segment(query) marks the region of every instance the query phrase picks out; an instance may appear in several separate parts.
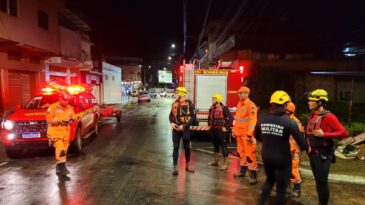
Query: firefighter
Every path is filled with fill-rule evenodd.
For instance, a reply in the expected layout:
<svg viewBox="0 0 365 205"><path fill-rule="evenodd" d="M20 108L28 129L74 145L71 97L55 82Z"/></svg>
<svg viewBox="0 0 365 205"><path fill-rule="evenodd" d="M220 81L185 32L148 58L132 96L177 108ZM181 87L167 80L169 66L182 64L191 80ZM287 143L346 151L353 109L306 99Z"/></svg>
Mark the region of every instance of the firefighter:
<svg viewBox="0 0 365 205"><path fill-rule="evenodd" d="M59 98L58 102L54 103L47 108L46 119L48 124L47 135L50 142L55 148L56 168L56 174L59 175L66 176L69 172L65 164L66 162L67 153L69 145L70 131L69 124L75 120L75 114L72 106L69 105L69 100L73 99L68 93L64 91L59 91Z"/></svg>
<svg viewBox="0 0 365 205"><path fill-rule="evenodd" d="M258 141L262 141L262 156L263 164L267 178L262 190L259 200L259 204L262 205L266 202L275 183L276 183L276 204L279 205L285 204L286 189L290 179L292 159L290 149L289 138L291 134L302 150L307 150L308 147L304 139L300 134L298 126L295 122L285 115L287 103L290 102L290 97L285 91L275 91L270 98L270 113L261 118L257 124L255 130L255 135Z"/></svg>
<svg viewBox="0 0 365 205"><path fill-rule="evenodd" d="M292 159L292 172L290 180L292 184L293 183L294 187L292 193L291 191L291 196L295 197L299 197L301 192L301 184L302 180L300 175L299 168L300 160L299 162L300 156L300 148L293 137L291 135L289 141L290 143L290 147ZM304 129L299 119L294 115L295 111L296 108L294 103L288 101L286 109L286 113L297 125L303 137Z"/></svg>
<svg viewBox="0 0 365 205"><path fill-rule="evenodd" d="M214 157L213 161L208 163L209 166L218 166L219 156L219 150L221 147L223 158L223 164L220 168L222 171L227 169L229 161L228 160L228 154L227 141L223 129L229 127L230 122L232 122L233 118L228 108L222 104L222 99L223 99L222 95L218 94L214 94L212 97L212 105L209 110L208 120L208 124L210 128L209 134L213 140L214 150Z"/></svg>
<svg viewBox="0 0 365 205"><path fill-rule="evenodd" d="M247 171L250 170L250 178L249 182L252 186L257 183L257 173L258 169L256 157L256 140L254 136L254 130L257 120L257 109L255 103L250 100L249 97L250 90L247 86L243 86L238 90L239 100L237 107L236 113L234 117L235 123L232 130L233 136L237 142L237 151L240 157L240 169L239 173L234 174L235 177L244 177Z"/></svg>
<svg viewBox="0 0 365 205"><path fill-rule="evenodd" d="M334 138L344 138L348 137L348 133L333 113L325 109L328 101L328 92L322 89L317 89L310 93L308 97L308 106L312 113L309 117L306 128L306 135L310 148L309 156L311 168L316 182L316 186L319 199L319 204L324 205L328 205L329 196L328 177L331 163L335 163L334 146Z"/></svg>
<svg viewBox="0 0 365 205"><path fill-rule="evenodd" d="M172 128L173 152L173 175L178 175L178 170L177 165L179 152L179 148L181 139L182 139L185 152L186 167L186 171L193 173L196 171L191 167L190 162L190 126L194 123L196 119L196 115L194 106L192 102L186 98L187 90L183 87L178 87L175 91L175 101L172 105L171 111L169 117L170 124Z"/></svg>

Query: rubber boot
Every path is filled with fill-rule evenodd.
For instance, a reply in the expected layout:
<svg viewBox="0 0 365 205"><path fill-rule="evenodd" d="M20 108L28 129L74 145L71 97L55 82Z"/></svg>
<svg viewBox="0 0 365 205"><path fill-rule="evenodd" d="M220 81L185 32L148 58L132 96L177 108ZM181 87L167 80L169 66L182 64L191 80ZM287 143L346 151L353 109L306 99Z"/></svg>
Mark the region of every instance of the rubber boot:
<svg viewBox="0 0 365 205"><path fill-rule="evenodd" d="M235 174L234 173L234 177L245 177L246 173L248 169L248 167L246 166L241 166L240 172L239 172Z"/></svg>
<svg viewBox="0 0 365 205"><path fill-rule="evenodd" d="M223 164L220 168L221 171L227 170L229 162L229 161L228 157L225 157L223 161Z"/></svg>
<svg viewBox="0 0 365 205"><path fill-rule="evenodd" d="M294 197L300 197L301 191L301 185L299 184L294 184L294 187L292 193L291 191L291 196Z"/></svg>
<svg viewBox="0 0 365 205"><path fill-rule="evenodd" d="M65 163L63 162L64 163L59 163L60 169L60 175L65 175L69 174L69 173L66 167L65 168Z"/></svg>
<svg viewBox="0 0 365 205"><path fill-rule="evenodd" d="M178 175L178 169L177 165L174 165L173 170L173 175L176 175L174 176Z"/></svg>
<svg viewBox="0 0 365 205"><path fill-rule="evenodd" d="M214 159L210 162L207 164L210 166L218 166L219 157L219 153L214 153Z"/></svg>
<svg viewBox="0 0 365 205"><path fill-rule="evenodd" d="M186 171L191 172L189 173L193 173L196 171L192 168L191 168L189 163L186 163Z"/></svg>
<svg viewBox="0 0 365 205"><path fill-rule="evenodd" d="M70 172L67 168L65 162L63 166L63 167L65 175L70 174Z"/></svg>
<svg viewBox="0 0 365 205"><path fill-rule="evenodd" d="M57 163L56 166L56 173L57 175L61 174L62 170L62 169L61 165L62 167L61 163Z"/></svg>
<svg viewBox="0 0 365 205"><path fill-rule="evenodd" d="M252 171L251 169L250 173L250 177L249 182L250 185L253 185L257 183L257 172L256 171Z"/></svg>

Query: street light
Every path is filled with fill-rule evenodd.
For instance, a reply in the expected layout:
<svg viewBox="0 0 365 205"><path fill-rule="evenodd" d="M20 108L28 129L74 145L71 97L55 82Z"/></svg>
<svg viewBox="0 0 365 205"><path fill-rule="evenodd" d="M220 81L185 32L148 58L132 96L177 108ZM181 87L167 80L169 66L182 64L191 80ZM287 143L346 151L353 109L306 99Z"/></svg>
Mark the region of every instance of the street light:
<svg viewBox="0 0 365 205"><path fill-rule="evenodd" d="M171 45L171 49L172 47L174 49L176 46L173 42Z"/></svg>
<svg viewBox="0 0 365 205"><path fill-rule="evenodd" d="M168 58L168 60L171 60L172 59L170 55Z"/></svg>

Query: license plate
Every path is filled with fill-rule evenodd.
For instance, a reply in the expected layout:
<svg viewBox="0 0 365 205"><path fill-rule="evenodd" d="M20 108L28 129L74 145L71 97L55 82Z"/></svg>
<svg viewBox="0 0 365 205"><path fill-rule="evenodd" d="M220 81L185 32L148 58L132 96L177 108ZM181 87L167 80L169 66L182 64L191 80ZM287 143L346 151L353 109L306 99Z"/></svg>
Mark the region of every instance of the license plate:
<svg viewBox="0 0 365 205"><path fill-rule="evenodd" d="M40 132L23 132L22 134L22 138L28 138L26 139L31 138L41 138L41 136Z"/></svg>

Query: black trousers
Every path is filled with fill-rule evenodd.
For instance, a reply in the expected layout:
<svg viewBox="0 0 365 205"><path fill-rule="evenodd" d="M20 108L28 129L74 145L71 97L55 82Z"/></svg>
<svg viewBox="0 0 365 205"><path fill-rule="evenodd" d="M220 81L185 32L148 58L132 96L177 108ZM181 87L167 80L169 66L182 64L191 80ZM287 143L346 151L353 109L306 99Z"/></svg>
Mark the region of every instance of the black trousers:
<svg viewBox="0 0 365 205"><path fill-rule="evenodd" d="M186 163L190 162L190 133L186 133L190 131L180 132L178 132L174 130L172 131L173 149L173 164L176 165L177 165L179 155L179 151L180 143L181 139L182 139L185 152L185 157Z"/></svg>
<svg viewBox="0 0 365 205"><path fill-rule="evenodd" d="M214 150L214 152L219 153L220 147L222 150L223 157L228 157L228 151L226 138L224 134L224 133L221 128L212 128L209 130L209 134L213 140Z"/></svg>
<svg viewBox="0 0 365 205"><path fill-rule="evenodd" d="M270 195L270 193L275 183L276 183L276 199L275 204L278 205L284 205L286 201L286 190L290 179L292 167L291 164L290 164L286 166L276 166L275 164L265 163L264 161L264 169L266 173L267 177L265 184L263 186L261 194L259 200L259 205L264 205Z"/></svg>
<svg viewBox="0 0 365 205"><path fill-rule="evenodd" d="M331 161L331 160L327 158L323 160L320 154L309 154L310 162L313 174L315 178L318 197L319 199L319 203L322 205L327 205L329 200L329 194L328 177L330 169Z"/></svg>

